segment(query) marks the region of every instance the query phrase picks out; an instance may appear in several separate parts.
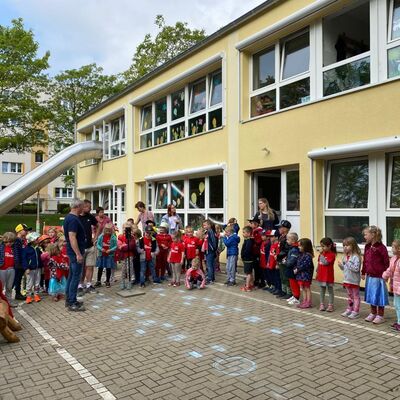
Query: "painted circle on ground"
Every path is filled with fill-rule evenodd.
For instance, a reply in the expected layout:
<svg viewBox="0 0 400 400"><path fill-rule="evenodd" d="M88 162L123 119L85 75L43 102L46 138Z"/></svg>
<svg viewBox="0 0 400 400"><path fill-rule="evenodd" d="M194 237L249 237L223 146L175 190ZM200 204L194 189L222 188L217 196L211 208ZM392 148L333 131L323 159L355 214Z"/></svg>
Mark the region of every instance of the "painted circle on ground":
<svg viewBox="0 0 400 400"><path fill-rule="evenodd" d="M233 357L229 357L222 359L220 359L213 363L213 367L223 374L231 376L238 376L245 375L252 372L256 369L256 363L244 357L238 356Z"/></svg>
<svg viewBox="0 0 400 400"><path fill-rule="evenodd" d="M348 343L349 339L346 337L338 334L327 332L317 332L310 335L306 336L306 339L310 344L322 347L336 347L341 346Z"/></svg>

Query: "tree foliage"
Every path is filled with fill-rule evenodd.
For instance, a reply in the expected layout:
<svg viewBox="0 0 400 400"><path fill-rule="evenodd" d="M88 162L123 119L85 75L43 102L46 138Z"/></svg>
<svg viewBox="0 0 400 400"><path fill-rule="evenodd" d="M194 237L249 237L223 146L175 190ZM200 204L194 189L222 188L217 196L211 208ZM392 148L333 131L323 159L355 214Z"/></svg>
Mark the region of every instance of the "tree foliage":
<svg viewBox="0 0 400 400"><path fill-rule="evenodd" d="M51 111L51 117L49 121L50 136L50 140L56 150L66 147L74 142L74 127L78 117L85 113L100 103L120 90L122 84L118 76L103 74L103 69L95 64L89 64L77 69L73 69L64 71L55 76L51 83L51 97L49 101L49 107Z"/></svg>
<svg viewBox="0 0 400 400"><path fill-rule="evenodd" d="M146 34L143 41L137 47L130 68L123 74L126 82L129 83L134 81L145 75L159 66L165 63L202 40L206 37L204 29L198 30L197 29L191 30L186 22L178 22L173 26L166 25L163 16L159 15L156 18L155 23L158 28L158 32L154 39L150 34Z"/></svg>
<svg viewBox="0 0 400 400"><path fill-rule="evenodd" d="M31 149L35 145L45 144L47 139L44 130L43 122L48 118L48 110L42 101L48 79L44 72L48 67L49 51L42 57L37 56L38 44L34 39L33 32L25 30L22 19L14 19L10 27L0 25L0 153L7 151L16 151L20 152Z"/></svg>

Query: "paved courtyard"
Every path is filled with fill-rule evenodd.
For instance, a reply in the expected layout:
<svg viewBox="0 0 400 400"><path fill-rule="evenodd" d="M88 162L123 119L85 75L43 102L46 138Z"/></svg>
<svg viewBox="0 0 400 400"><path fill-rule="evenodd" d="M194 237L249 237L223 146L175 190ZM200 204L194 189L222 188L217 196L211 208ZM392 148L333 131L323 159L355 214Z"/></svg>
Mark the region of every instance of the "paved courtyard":
<svg viewBox="0 0 400 400"><path fill-rule="evenodd" d="M350 321L340 316L345 306L345 300L337 298L335 313L320 313L316 308L304 311L296 309L260 290L252 293L241 293L238 287L228 288L218 283L202 291L192 291L160 285L147 287L143 296L124 298L117 295L117 284L110 289L101 288L98 293L85 296L86 313L69 313L62 303L52 303L48 298L38 304L20 306L15 313L25 328L20 334L21 343L9 345L0 339L0 400L23 399L215 399L337 399L400 399L400 336L390 331L389 325L394 321L394 309L387 310L388 323L377 327L360 320ZM362 315L367 315L367 306L363 304ZM218 280L222 283L224 277L220 274ZM318 300L314 294L314 305Z"/></svg>

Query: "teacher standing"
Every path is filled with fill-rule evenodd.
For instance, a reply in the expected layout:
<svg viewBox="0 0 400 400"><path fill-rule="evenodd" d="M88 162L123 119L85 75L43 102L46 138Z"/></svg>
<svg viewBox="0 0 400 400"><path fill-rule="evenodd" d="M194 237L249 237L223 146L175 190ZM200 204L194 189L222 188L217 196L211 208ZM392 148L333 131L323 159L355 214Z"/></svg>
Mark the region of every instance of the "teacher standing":
<svg viewBox="0 0 400 400"><path fill-rule="evenodd" d="M161 222L165 222L168 223L169 229L169 234L175 233L177 231L181 229L183 229L183 225L182 221L180 217L176 212L176 208L173 204L169 204L167 208L167 214L166 214L162 217Z"/></svg>
<svg viewBox="0 0 400 400"><path fill-rule="evenodd" d="M264 230L274 230L279 223L279 219L276 211L271 208L267 199L265 198L258 198L258 211L253 217L260 220L260 226Z"/></svg>

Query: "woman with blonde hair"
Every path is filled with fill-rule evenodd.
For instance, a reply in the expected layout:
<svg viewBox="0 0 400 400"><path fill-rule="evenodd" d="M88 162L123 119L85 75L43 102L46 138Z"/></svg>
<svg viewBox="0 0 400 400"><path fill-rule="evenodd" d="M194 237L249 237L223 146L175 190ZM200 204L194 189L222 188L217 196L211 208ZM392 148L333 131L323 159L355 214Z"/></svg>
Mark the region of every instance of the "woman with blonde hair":
<svg viewBox="0 0 400 400"><path fill-rule="evenodd" d="M265 198L258 198L258 212L255 214L253 219L260 219L260 227L264 230L274 230L279 223L279 219L276 211L271 208L267 199Z"/></svg>

